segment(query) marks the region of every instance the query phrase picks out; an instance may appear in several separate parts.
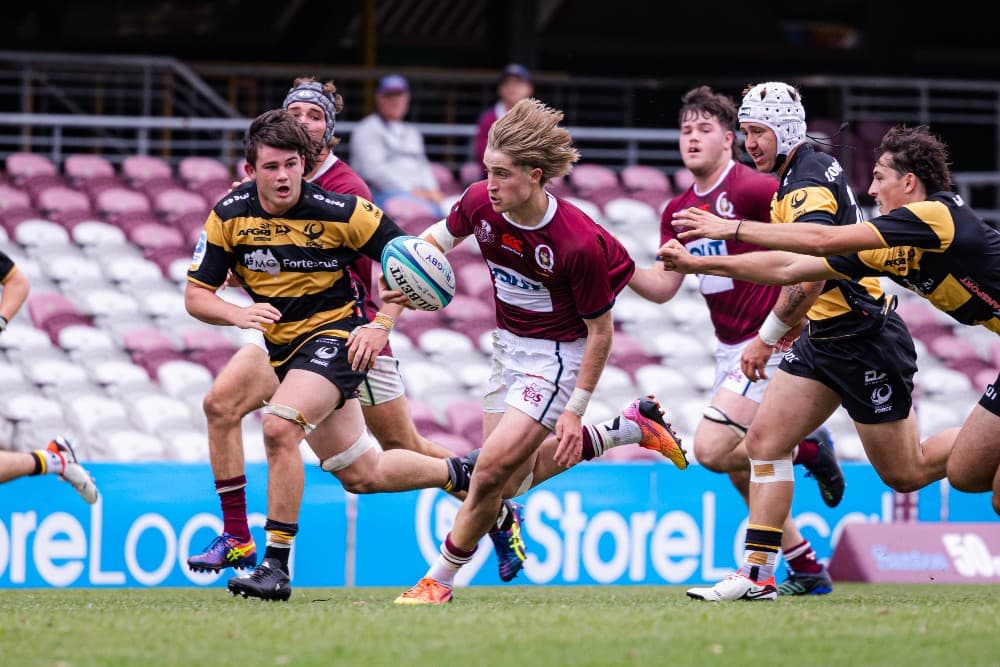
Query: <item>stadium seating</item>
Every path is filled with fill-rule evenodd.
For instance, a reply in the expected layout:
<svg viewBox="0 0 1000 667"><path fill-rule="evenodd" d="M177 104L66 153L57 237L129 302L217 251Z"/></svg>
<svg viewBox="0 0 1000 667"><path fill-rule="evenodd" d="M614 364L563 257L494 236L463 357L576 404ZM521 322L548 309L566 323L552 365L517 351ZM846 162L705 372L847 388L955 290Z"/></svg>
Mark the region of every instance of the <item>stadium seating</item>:
<svg viewBox="0 0 1000 667"><path fill-rule="evenodd" d="M8 176L16 183L22 183L32 177L40 175L47 176L57 175L56 165L47 157L41 154L28 152L16 152L7 156L5 163L5 170Z"/></svg>
<svg viewBox="0 0 1000 667"><path fill-rule="evenodd" d="M134 186L144 183L156 178L173 178L173 170L169 163L164 159L148 155L133 155L124 159L121 166L122 175Z"/></svg>
<svg viewBox="0 0 1000 667"><path fill-rule="evenodd" d="M656 192L668 197L672 194L672 188L669 178L665 172L655 167L645 165L635 164L624 167L619 175L622 184L631 195L639 191Z"/></svg>
<svg viewBox="0 0 1000 667"><path fill-rule="evenodd" d="M694 175L686 168L683 167L678 169L673 173L672 178L674 186L673 190L677 193L682 193L694 184Z"/></svg>
<svg viewBox="0 0 1000 667"><path fill-rule="evenodd" d="M41 213L49 217L72 211L91 214L91 203L89 197L84 193L67 185L59 185L52 186L39 190L35 198L34 204Z"/></svg>
<svg viewBox="0 0 1000 667"><path fill-rule="evenodd" d="M118 174L107 160L96 155L67 157L59 171L47 158L9 156L0 180L0 244L32 281L32 292L24 311L0 338L0 438L11 447L37 446L40 439L63 430L79 438L78 451L93 459L206 461L207 455L201 400L212 381L243 341L239 331L199 324L184 310L182 289L194 245L210 207L231 185L230 171L215 160L181 160L175 173L163 159L126 160ZM406 312L391 336L393 351L400 362L412 414L419 431L458 453L481 443L481 393L488 374L494 313L492 277L472 239L450 254L459 290L450 306L438 312ZM619 295L614 312L617 331L611 358L585 417L588 422L611 418L638 394L655 393L681 435L689 442L714 379L711 325L695 279L687 279L668 305L651 304L627 289ZM913 332L919 353L918 408L924 430L955 422L966 413L985 385L995 380L1000 348L989 332L978 338L914 295L887 287L900 298L898 311ZM642 267L651 265L659 238L659 214L671 194L685 184L683 170L673 173L673 187L663 170L644 168L611 169L582 164L567 178L549 183L549 190L567 198L620 238ZM851 421L838 412L830 422L841 456L864 459ZM244 426L247 460L265 460L259 421L251 417ZM436 169L453 202L468 178L478 178L478 164L458 173ZM640 447L615 447L603 460L653 462L660 457ZM416 234L434 219L389 205L385 209Z"/></svg>
<svg viewBox="0 0 1000 667"><path fill-rule="evenodd" d="M432 162L431 167L440 191L447 195L454 195L462 192L463 187L456 178L455 174L446 166L440 163Z"/></svg>
<svg viewBox="0 0 1000 667"><path fill-rule="evenodd" d="M67 156L63 162L63 172L70 181L76 184L82 184L95 178L110 177L116 177L114 165L104 157L96 154L78 153Z"/></svg>
<svg viewBox="0 0 1000 667"><path fill-rule="evenodd" d="M177 176L190 188L207 182L225 180L230 183L233 179L230 169L220 161L214 158L199 156L187 156L179 161L177 168Z"/></svg>
<svg viewBox="0 0 1000 667"><path fill-rule="evenodd" d="M122 186L113 186L96 193L94 200L94 208L100 214L112 217L133 213L152 213L152 208L148 197L141 192Z"/></svg>
<svg viewBox="0 0 1000 667"><path fill-rule="evenodd" d="M15 208L28 208L32 206L31 196L25 191L7 183L0 183L0 212Z"/></svg>
<svg viewBox="0 0 1000 667"><path fill-rule="evenodd" d="M593 163L579 163L573 168L568 177L570 183L575 190L578 196L587 198L594 193L602 191L612 191L623 192L617 173L611 168L604 165Z"/></svg>

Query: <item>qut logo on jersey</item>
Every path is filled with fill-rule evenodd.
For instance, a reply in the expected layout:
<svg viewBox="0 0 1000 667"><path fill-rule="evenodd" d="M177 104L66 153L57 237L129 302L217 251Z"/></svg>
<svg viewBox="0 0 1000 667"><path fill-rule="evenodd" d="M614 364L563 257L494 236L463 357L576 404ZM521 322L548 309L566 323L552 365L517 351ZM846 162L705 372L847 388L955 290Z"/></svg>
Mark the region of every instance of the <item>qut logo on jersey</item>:
<svg viewBox="0 0 1000 667"><path fill-rule="evenodd" d="M687 243L686 247L691 254L697 256L719 256L728 254L726 251L726 242L721 240L703 239L698 240Z"/></svg>
<svg viewBox="0 0 1000 667"><path fill-rule="evenodd" d="M541 290L542 286L538 283L529 281L522 276L516 275L506 271L495 265L492 272L495 280L499 281L511 286L529 290Z"/></svg>

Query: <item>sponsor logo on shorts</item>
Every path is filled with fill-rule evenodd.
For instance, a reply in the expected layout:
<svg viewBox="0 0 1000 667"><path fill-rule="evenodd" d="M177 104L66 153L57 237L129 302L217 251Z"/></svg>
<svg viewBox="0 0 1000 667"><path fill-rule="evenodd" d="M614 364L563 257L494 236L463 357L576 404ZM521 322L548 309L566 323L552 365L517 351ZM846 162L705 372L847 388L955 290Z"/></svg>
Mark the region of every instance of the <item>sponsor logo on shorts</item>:
<svg viewBox="0 0 1000 667"><path fill-rule="evenodd" d="M865 371L864 376L864 385L871 391L870 398L875 414L890 412L893 408L893 404L890 402L893 395L893 391L892 386L885 382L888 374L878 369L870 369Z"/></svg>
<svg viewBox="0 0 1000 667"><path fill-rule="evenodd" d="M536 384L532 384L525 387L523 391L522 398L526 403L530 403L536 406L540 405L543 397Z"/></svg>

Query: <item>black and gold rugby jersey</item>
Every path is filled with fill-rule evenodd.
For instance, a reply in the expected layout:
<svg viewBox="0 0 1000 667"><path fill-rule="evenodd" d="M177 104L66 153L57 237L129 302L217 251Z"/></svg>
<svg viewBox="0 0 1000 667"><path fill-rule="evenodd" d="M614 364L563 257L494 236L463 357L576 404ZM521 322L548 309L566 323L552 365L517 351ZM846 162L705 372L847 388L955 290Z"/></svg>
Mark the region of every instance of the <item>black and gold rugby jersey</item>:
<svg viewBox="0 0 1000 667"><path fill-rule="evenodd" d="M230 269L237 275L254 301L271 303L283 314L265 334L272 363L279 364L302 343L322 333L331 333L327 324L355 315L356 302L348 267L360 252L378 262L385 245L390 239L406 234L371 201L352 195L331 193L312 183L303 182L301 198L291 209L281 216L270 216L260 205L255 182L247 182L234 190L217 204L209 215L197 245L187 277L189 281L214 290L223 284Z"/></svg>
<svg viewBox="0 0 1000 667"><path fill-rule="evenodd" d="M926 200L897 208L866 223L875 230L885 247L862 251L856 254L830 257L825 260L831 269L848 277L884 276L926 298L936 307L962 324L981 325L1000 335L1000 232L988 225L971 211L957 194L939 191Z"/></svg>
<svg viewBox="0 0 1000 667"><path fill-rule="evenodd" d="M15 267L14 261L4 252L0 251L0 282L7 279L7 278L13 271Z"/></svg>
<svg viewBox="0 0 1000 667"><path fill-rule="evenodd" d="M838 226L858 223L863 220L861 211L847 182L840 164L832 156L816 152L809 144L799 146L792 156L772 201L771 210L771 221L777 223L807 222ZM845 279L827 280L820 295L807 314L810 337L815 340L846 337L866 333L881 327L886 305L885 295L877 278L866 278L861 280Z"/></svg>

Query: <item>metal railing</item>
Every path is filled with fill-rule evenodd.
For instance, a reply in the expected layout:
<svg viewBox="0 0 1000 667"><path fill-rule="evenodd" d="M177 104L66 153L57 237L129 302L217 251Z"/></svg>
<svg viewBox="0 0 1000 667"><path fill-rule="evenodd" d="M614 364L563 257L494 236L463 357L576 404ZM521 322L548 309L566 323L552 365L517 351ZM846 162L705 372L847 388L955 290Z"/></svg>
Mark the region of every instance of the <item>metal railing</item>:
<svg viewBox="0 0 1000 667"><path fill-rule="evenodd" d="M58 162L72 152L98 152L116 162L131 154L154 154L175 162L188 155L210 155L234 164L242 154L241 137L249 118L280 102L296 75L334 79L349 105L337 128L344 142L337 152L347 158L351 128L368 111L375 82L389 69L322 65L182 63L173 58L0 51L0 109L17 111L0 114L0 157L23 149L44 152ZM862 127L865 123L929 123L932 127L965 128L979 133L955 177L956 187L986 218L1000 219L1000 82L895 78L809 76L792 79L803 91L811 118L848 123L839 143L863 146ZM535 96L562 110L585 160L618 168L635 163L653 164L671 172L681 166L676 129L658 129L675 125L680 96L694 82L678 79L622 79L570 76L556 72L535 72ZM430 159L457 168L469 159L475 120L480 110L495 101L495 71L437 68L399 68L411 83L412 100L409 117L425 134ZM871 167L864 149L843 154L845 171L863 181ZM744 83L720 78L704 82L735 96Z"/></svg>
<svg viewBox="0 0 1000 667"><path fill-rule="evenodd" d="M21 151L44 153L57 165L69 154L96 150L113 162L119 162L130 155L141 154L161 155L174 164L186 155L207 155L233 165L242 157L242 135L251 120L246 118L176 118L93 115L0 113L0 156ZM610 161L622 164L644 163L675 169L681 164L678 146L679 134L677 130L656 130L632 128L569 127L586 161ZM474 125L418 123L417 127L424 134L430 160L458 168L469 159L469 147L476 130ZM338 134L343 139L337 153L346 156L355 122L337 123Z"/></svg>

